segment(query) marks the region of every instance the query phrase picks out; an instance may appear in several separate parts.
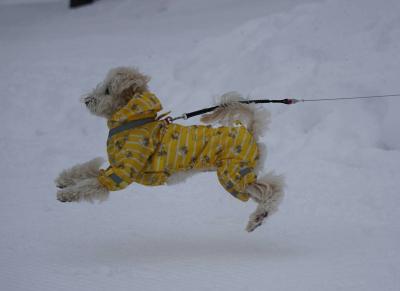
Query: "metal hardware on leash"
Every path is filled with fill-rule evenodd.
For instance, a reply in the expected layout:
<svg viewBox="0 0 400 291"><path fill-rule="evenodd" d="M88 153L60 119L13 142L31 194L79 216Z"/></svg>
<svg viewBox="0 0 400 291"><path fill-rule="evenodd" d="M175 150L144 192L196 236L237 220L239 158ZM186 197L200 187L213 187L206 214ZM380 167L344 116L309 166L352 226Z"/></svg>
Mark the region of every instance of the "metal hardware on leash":
<svg viewBox="0 0 400 291"><path fill-rule="evenodd" d="M176 120L183 119L185 120L188 119L187 115L185 114L180 115L182 116L174 117L174 118L169 116L165 118L165 119L167 123L168 124L169 124Z"/></svg>
<svg viewBox="0 0 400 291"><path fill-rule="evenodd" d="M295 104L301 102L308 102L331 101L345 100L364 99L380 98L393 97L400 97L400 93L398 94L377 95L365 96L346 97L332 98L308 99L298 99L290 98L274 100L266 99L261 99L249 100L237 101L240 103L245 104L249 104L253 103L257 104L266 103L279 103L289 105ZM181 116L175 117L171 117L169 116L165 119L167 123L171 123L176 120L183 119L185 120L195 116L210 112L224 105L217 105L219 106L214 106L191 112L182 114Z"/></svg>

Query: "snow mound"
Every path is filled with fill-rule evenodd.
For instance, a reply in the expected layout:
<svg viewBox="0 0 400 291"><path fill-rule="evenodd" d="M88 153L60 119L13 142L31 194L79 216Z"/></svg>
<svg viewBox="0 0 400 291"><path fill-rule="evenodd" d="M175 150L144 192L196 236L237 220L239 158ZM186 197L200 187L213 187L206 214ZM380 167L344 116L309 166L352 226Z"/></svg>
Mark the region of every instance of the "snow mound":
<svg viewBox="0 0 400 291"><path fill-rule="evenodd" d="M398 78L399 69L397 62L400 36L400 22L396 8L398 4L394 1L385 2L388 6L372 1L334 1L303 5L290 12L260 18L250 21L225 35L204 40L196 49L177 63L174 73L177 80L188 84L191 90L214 94L229 90L236 90L258 98L281 98L292 97L302 99L328 98L400 93ZM298 119L300 129L306 131L316 128L337 142L337 136L353 138L358 145L395 149L400 149L398 129L399 120L391 108L396 108L400 101L400 96L386 99L347 101L299 105L300 109L294 109L294 115L284 114L286 119Z"/></svg>

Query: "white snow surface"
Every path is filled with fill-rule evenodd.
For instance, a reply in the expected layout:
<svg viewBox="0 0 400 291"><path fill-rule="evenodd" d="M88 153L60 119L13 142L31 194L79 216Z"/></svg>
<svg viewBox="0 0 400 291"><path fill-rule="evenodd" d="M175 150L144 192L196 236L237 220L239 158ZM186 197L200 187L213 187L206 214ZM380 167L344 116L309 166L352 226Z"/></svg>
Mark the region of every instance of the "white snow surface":
<svg viewBox="0 0 400 291"><path fill-rule="evenodd" d="M133 65L152 76L151 88L174 115L212 105L214 96L233 90L258 98L292 98L307 99L400 93L400 2L396 0L328 0L324 1L158 0L149 1L101 0L80 9L68 10L65 1L8 5L11 1L0 1L0 57L1 121L0 144L1 173L0 234L0 290L9 291L86 290L378 290L400 290L400 135L399 98L333 102L311 102L292 105L267 105L272 113L272 126L263 139L269 149L265 169L286 174L288 188L280 210L251 235L244 231L248 216L256 208L253 202L243 203L227 194L218 183L215 173L200 174L177 186L145 187L136 184L114 194L104 203L63 204L56 200L53 180L62 169L98 156L105 156L106 121L90 116L79 102L79 97L97 84L111 67ZM182 122L186 124L199 123L197 119Z"/></svg>

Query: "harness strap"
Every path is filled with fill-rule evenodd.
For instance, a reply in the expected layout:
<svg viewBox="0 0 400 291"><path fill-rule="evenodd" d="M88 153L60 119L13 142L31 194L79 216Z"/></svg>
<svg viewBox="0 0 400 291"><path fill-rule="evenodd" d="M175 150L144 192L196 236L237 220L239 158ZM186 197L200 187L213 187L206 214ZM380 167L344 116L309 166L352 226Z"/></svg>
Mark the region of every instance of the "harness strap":
<svg viewBox="0 0 400 291"><path fill-rule="evenodd" d="M126 130L133 129L140 126L144 125L148 123L154 122L156 120L153 118L144 118L146 119L142 119L130 121L112 129L109 132L108 139L110 139L113 135L117 134Z"/></svg>

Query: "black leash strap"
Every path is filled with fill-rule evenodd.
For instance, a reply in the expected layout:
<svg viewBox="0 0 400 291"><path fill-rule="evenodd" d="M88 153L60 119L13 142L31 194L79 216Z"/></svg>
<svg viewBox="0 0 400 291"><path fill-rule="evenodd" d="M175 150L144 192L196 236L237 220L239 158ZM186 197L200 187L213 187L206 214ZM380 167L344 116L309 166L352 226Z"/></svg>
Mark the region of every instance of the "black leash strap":
<svg viewBox="0 0 400 291"><path fill-rule="evenodd" d="M260 103L280 103L290 105L290 104L294 104L298 102L300 102L300 100L294 99L282 99L278 100L262 99L257 99L255 100L250 100L238 101L238 102L243 104ZM189 118L207 113L212 111L221 106L221 105L217 106L214 106L195 111L187 113L185 113L180 116L173 118L169 118L168 121L171 122L180 119L185 119L185 120Z"/></svg>

